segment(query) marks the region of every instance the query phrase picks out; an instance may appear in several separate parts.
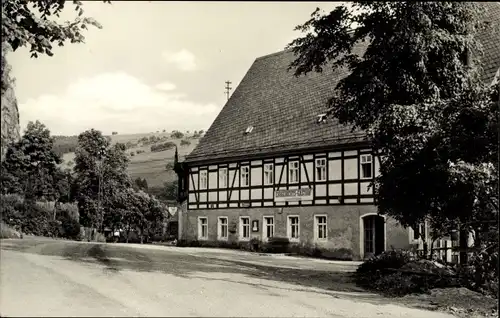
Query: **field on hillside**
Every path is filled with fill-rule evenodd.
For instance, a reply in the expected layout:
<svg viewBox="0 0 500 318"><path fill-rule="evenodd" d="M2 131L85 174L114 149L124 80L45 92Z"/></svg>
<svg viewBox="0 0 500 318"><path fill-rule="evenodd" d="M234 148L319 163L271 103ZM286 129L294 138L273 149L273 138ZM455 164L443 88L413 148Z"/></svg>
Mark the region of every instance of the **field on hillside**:
<svg viewBox="0 0 500 318"><path fill-rule="evenodd" d="M155 152L150 151L151 145L147 145L126 149L128 154L135 152L134 156L129 156L129 164L128 171L133 180L139 177L146 179L150 187L158 187L163 186L164 182L170 182L176 179L176 174L172 171L167 171L165 167L168 162L173 162L176 148L163 151ZM175 143L178 147L179 155L179 159L182 160L195 148L199 140L198 138L188 138L193 136L187 135L182 139L187 139L192 143L189 145L180 146L181 139L176 139L170 138L170 133L151 133L147 134L116 135L110 136L112 144L119 142L126 144L127 142L136 143L142 138L146 137L155 136L161 138L167 138L159 143L171 141ZM75 153L71 152L63 154L63 167L71 168L74 161ZM143 153L137 154L137 150L143 150Z"/></svg>

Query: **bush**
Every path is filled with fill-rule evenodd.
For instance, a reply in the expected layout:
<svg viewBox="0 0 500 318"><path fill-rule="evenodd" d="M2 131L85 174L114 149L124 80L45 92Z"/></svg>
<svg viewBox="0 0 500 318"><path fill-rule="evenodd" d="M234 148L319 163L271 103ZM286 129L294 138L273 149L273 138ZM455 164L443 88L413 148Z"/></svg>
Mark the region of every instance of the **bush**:
<svg viewBox="0 0 500 318"><path fill-rule="evenodd" d="M456 273L452 268L433 261L422 259L417 261L408 251L389 251L368 260L359 266L356 272L356 282L363 287L393 296L400 296L412 293L421 293L436 288L440 288L455 287L459 285Z"/></svg>
<svg viewBox="0 0 500 318"><path fill-rule="evenodd" d="M183 146L187 146L191 144L192 143L188 140L185 139L181 140L180 145Z"/></svg>
<svg viewBox="0 0 500 318"><path fill-rule="evenodd" d="M50 237L54 237L54 238L58 237L62 237L62 232L61 221L55 220L49 220L48 223L47 230L45 236Z"/></svg>
<svg viewBox="0 0 500 318"><path fill-rule="evenodd" d="M67 203L63 204L59 204L57 211L58 216L62 218L67 217L74 220L79 221L79 212L77 204L73 203Z"/></svg>
<svg viewBox="0 0 500 318"><path fill-rule="evenodd" d="M11 239L11 238L15 239L19 239L21 236L19 232L14 229L3 222L1 222L0 225L0 239Z"/></svg>
<svg viewBox="0 0 500 318"><path fill-rule="evenodd" d="M176 147L176 144L170 141L171 142L167 142L159 144L152 145L150 149L151 149L151 152L158 152L168 150Z"/></svg>
<svg viewBox="0 0 500 318"><path fill-rule="evenodd" d="M173 131L170 136L171 136L171 138L177 139L181 139L185 136L184 135L182 132L178 131Z"/></svg>
<svg viewBox="0 0 500 318"><path fill-rule="evenodd" d="M400 251L386 251L379 255L371 258L363 263L357 268L356 273L356 280L359 285L366 287L368 287L373 284L380 279L383 275L387 274L387 269L399 269L412 260L412 259L409 253Z"/></svg>
<svg viewBox="0 0 500 318"><path fill-rule="evenodd" d="M53 215L53 210L48 209L42 205L34 204L30 202L25 202L25 208L24 215L25 219L22 225L22 232L38 236L51 236L51 227L49 223Z"/></svg>
<svg viewBox="0 0 500 318"><path fill-rule="evenodd" d="M66 216L61 221L61 227L62 229L60 235L65 238L74 240L78 240L79 239L80 231L80 225L79 221Z"/></svg>

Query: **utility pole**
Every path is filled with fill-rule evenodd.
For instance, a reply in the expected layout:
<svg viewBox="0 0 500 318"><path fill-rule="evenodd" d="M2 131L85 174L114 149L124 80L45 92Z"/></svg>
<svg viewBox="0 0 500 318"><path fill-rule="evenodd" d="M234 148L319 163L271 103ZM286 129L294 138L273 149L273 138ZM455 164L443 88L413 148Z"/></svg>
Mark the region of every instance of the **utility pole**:
<svg viewBox="0 0 500 318"><path fill-rule="evenodd" d="M225 89L226 89L225 93L227 97L228 101L229 100L230 90L233 88L229 87L231 86L229 85L233 83L231 82L229 80L225 82L226 86Z"/></svg>

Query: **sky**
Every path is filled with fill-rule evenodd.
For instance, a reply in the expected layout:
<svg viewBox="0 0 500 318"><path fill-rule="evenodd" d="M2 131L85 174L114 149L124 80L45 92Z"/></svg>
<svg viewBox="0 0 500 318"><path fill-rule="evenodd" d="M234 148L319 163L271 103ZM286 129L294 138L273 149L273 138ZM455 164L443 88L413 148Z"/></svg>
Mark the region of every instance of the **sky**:
<svg viewBox="0 0 500 318"><path fill-rule="evenodd" d="M233 91L257 57L280 51L301 34L293 28L305 22L317 7L330 12L339 2L204 2L116 1L111 4L86 1L84 5L85 15L95 18L104 27L100 29L92 27L85 31L85 44L69 44L53 49L54 57L42 56L37 59L31 58L27 47L8 54L16 82L15 88L19 106L21 128L23 131L29 121L39 120L48 127L53 135L76 135L90 128L101 130L105 135L115 131L121 134L147 133L159 130L207 130L226 102L225 81L230 79ZM75 11L69 3L61 17L68 20L75 18Z"/></svg>

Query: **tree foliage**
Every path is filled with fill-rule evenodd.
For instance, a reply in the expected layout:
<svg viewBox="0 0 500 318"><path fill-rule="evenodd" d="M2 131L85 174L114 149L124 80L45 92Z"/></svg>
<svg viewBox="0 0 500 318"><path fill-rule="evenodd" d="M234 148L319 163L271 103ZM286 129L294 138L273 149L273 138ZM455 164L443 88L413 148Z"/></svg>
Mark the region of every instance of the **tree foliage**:
<svg viewBox="0 0 500 318"><path fill-rule="evenodd" d="M27 198L34 199L57 200L63 193L67 193L66 177L64 173L58 166L61 162L61 158L53 151L54 140L49 131L41 122L37 121L28 123L27 128L20 141L10 145L7 150L6 157L2 165L1 183L2 189L2 194L13 193L21 194Z"/></svg>
<svg viewBox="0 0 500 318"><path fill-rule="evenodd" d="M26 1L20 0L10 0L8 1L2 1L2 42L8 43L14 51L21 47L29 46L30 50L31 56L36 58L40 54L53 55L53 45L63 46L67 40L73 43L83 43L85 38L82 33L89 25L99 28L103 28L97 21L89 17L85 17L81 1L71 1L78 16L72 21L66 21L62 23L56 21L68 2L63 0ZM111 1L103 1L109 3Z"/></svg>
<svg viewBox="0 0 500 318"><path fill-rule="evenodd" d="M481 62L480 57L481 46L475 35L485 26L480 19L482 8L475 3L455 2L360 2L350 2L354 10L341 5L328 14L321 14L317 9L308 21L296 28L306 34L288 45L298 56L289 67L294 69L297 76L313 71L321 72L324 67L345 68L350 72L335 86L335 93L326 106L328 114L338 118L340 122L364 131L381 160L381 172L374 183L375 197L380 213L391 215L407 227L430 218L435 227L456 226L473 230L478 237L498 215L498 203L492 194L498 192L498 88L482 83L480 77ZM357 25L357 29L351 30L351 25Z"/></svg>
<svg viewBox="0 0 500 318"><path fill-rule="evenodd" d="M76 184L73 190L74 194L74 198L78 203L80 211L80 221L82 225L91 227L95 226L102 227L104 220L104 214L108 212L112 207L114 198L124 189L131 187L132 183L126 171L128 163L128 159L125 152L125 145L118 143L112 146L108 138L105 138L100 131L92 129L80 134L78 138L78 148L76 149L75 164L74 168Z"/></svg>

